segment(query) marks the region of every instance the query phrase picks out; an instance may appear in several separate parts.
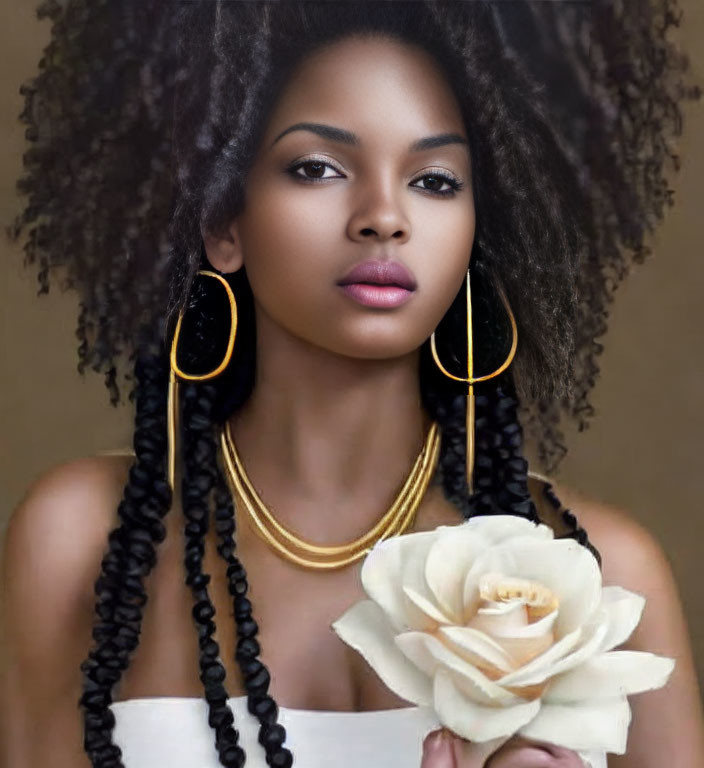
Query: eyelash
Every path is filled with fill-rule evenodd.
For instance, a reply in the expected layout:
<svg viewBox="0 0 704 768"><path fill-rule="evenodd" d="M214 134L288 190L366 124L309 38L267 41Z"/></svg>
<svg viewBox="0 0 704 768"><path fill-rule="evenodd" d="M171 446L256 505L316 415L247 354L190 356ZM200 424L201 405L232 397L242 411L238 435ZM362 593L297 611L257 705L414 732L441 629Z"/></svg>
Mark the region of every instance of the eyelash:
<svg viewBox="0 0 704 768"><path fill-rule="evenodd" d="M427 173L417 178L415 182L427 178L434 178L445 182L450 185L451 189L442 191L426 189L421 190L435 196L444 197L452 197L465 186L465 183L445 173L437 172L439 173ZM318 183L327 180L322 178L308 178L297 173L298 169L307 165L316 164L322 165L331 168L339 173L340 171L327 161L313 157L298 161L287 167L286 170L292 177L306 183Z"/></svg>

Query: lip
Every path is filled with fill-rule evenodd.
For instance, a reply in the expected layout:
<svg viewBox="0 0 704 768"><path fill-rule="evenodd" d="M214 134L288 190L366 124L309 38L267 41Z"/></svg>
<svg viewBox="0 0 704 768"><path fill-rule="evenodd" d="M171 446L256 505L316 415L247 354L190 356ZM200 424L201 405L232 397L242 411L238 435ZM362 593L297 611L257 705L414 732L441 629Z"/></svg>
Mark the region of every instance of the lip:
<svg viewBox="0 0 704 768"><path fill-rule="evenodd" d="M357 283L349 283L340 286L343 291L354 300L363 305L381 308L391 308L399 306L407 302L413 296L413 291L406 289L394 284L381 285L377 284Z"/></svg>
<svg viewBox="0 0 704 768"><path fill-rule="evenodd" d="M367 260L355 265L337 284L343 286L354 284L372 284L376 286L395 286L410 292L414 291L417 286L416 280L410 271L399 262L387 260Z"/></svg>

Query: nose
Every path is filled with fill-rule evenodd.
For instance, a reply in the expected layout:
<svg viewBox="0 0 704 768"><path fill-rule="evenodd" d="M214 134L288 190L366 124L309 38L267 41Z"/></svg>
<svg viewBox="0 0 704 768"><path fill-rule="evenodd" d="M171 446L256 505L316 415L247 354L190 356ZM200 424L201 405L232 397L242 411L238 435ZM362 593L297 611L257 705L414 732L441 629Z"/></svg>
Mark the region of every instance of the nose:
<svg viewBox="0 0 704 768"><path fill-rule="evenodd" d="M380 240L386 240L392 238L399 243L405 242L410 235L410 222L395 197L390 184L381 180L375 183L371 183L361 190L359 201L354 213L350 218L348 225L348 235L353 240L361 242L375 237Z"/></svg>

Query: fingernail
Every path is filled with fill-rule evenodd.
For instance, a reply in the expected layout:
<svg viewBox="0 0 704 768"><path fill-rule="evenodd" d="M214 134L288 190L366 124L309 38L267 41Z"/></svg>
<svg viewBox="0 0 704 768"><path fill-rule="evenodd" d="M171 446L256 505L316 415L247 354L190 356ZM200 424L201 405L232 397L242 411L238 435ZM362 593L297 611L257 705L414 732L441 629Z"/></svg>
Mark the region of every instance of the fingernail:
<svg viewBox="0 0 704 768"><path fill-rule="evenodd" d="M443 748L445 740L445 730L438 730L427 737L424 742L424 754L434 754L438 752Z"/></svg>

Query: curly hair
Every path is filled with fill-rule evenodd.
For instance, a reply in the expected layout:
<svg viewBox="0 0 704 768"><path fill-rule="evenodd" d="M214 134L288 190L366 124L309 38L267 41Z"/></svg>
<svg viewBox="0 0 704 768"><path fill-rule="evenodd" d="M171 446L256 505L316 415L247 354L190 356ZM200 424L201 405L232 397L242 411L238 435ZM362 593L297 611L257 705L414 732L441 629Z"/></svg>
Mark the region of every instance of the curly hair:
<svg viewBox="0 0 704 768"><path fill-rule="evenodd" d="M95 645L83 665L85 748L95 767L122 766L120 749L112 741L111 692L136 649L145 601L144 579L156 562L155 545L165 536L161 520L172 504L166 473L167 342L175 315L188 309L198 316L182 352L197 365L216 351L218 335L204 332L215 312L195 275L204 263L203 233L220 233L243 208L247 174L266 120L296 63L315 49L351 34L378 34L422 47L436 59L456 95L470 142L477 225L472 253L474 325L481 360L501 357L506 341L495 296L502 289L517 319L520 347L510 372L477 387L475 490L469 496L465 476L465 387L446 380L431 362L427 341L421 348L419 375L424 406L442 428L442 445L436 481L463 517L504 511L539 521L528 487L521 420L537 436L541 461L552 471L565 451L559 423L566 414L584 428L594 411L589 402L612 295L631 267L650 253L646 240L673 201L666 174L679 166L673 143L682 130L681 102L699 97L699 89L686 83L687 59L666 37L680 21L676 0L625 0L621 3L461 2L438 0L379 2L196 2L130 1L44 0L37 15L52 19L52 37L34 78L22 87L28 148L18 189L29 201L7 231L14 240L26 233L26 261L37 266L41 292L47 292L54 272L79 293L79 365L104 373L113 403L119 401L121 379L131 379L128 360L135 359L136 403L135 460L96 585ZM221 765L238 767L245 762L226 693L202 558L212 505L239 635L236 657L269 766L292 765L260 652L245 571L235 552L234 506L216 453L216 430L251 394L256 363L251 289L244 269L229 277L242 317L232 363L215 384L189 384L182 389L183 509L186 520L186 580L193 592L201 675ZM466 332L461 290L438 328L440 355L461 365L463 356L450 344ZM544 495L561 513L571 535L600 558L573 515L562 507L548 484Z"/></svg>
<svg viewBox="0 0 704 768"><path fill-rule="evenodd" d="M666 175L680 166L674 143L682 128L682 101L700 97L700 88L686 83L687 59L666 36L682 19L675 0L629 0L623 3L435 2L378 3L383 31L424 45L445 64L464 113L476 163L477 230L472 258L475 274L486 273L489 284L502 284L518 319L521 344L514 368L528 427L538 440L540 461L552 472L565 452L560 424L566 414L585 428L594 412L588 398L599 372L597 360L614 292L631 267L651 253L646 241L674 200ZM184 306L201 257L202 229L219 229L242 205L245 174L263 121L288 68L317 42L356 27L375 26L364 2L334 2L332 6L341 19L336 33L305 19L314 11L293 2L205 3L157 1L122 3L44 0L37 15L52 19L52 38L40 62L38 75L20 87L26 101L21 117L31 146L23 156L25 172L16 187L29 201L7 230L15 241L25 232L26 262L37 265L40 292L48 292L51 274L79 293L79 370L88 366L104 374L114 403L120 400L120 378L131 379L128 358L147 335ZM408 36L411 16L426 15L429 23Z"/></svg>

